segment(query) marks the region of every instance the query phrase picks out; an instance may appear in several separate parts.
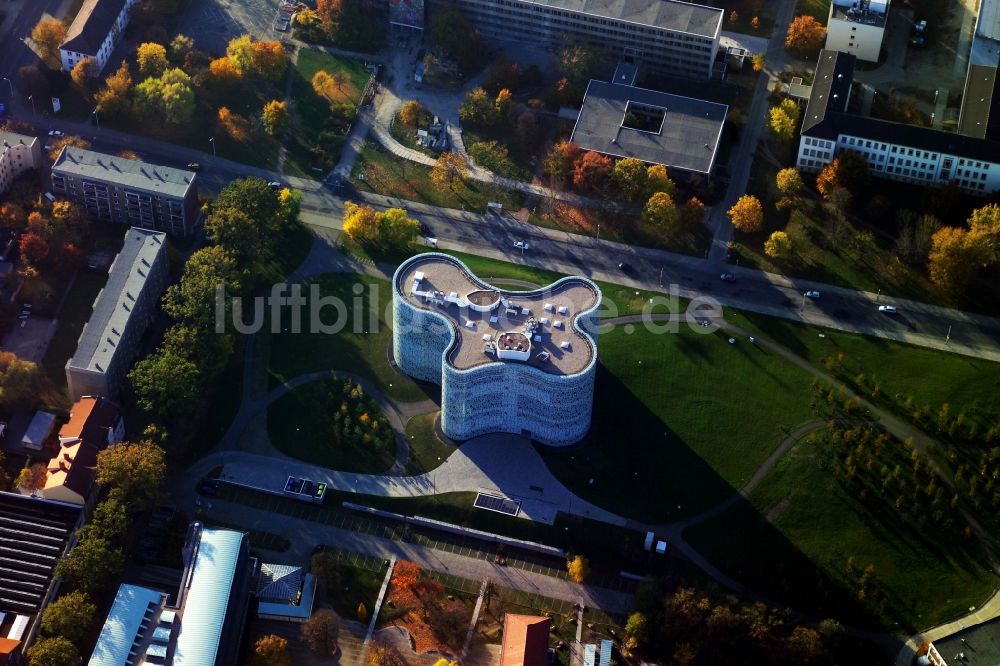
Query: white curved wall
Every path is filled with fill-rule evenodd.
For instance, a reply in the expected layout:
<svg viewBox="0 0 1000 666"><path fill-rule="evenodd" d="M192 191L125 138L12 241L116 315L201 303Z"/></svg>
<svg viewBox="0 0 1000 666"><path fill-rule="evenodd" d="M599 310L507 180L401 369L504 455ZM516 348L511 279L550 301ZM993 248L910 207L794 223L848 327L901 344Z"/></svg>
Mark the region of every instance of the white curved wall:
<svg viewBox="0 0 1000 666"><path fill-rule="evenodd" d="M573 322L592 342L591 360L582 371L571 375L552 374L524 363L495 361L464 370L453 367L447 360L456 336L452 323L440 314L414 306L399 293L399 276L409 262L427 256L419 255L400 266L393 280L393 350L395 361L403 372L419 380L432 382L442 387L442 429L451 439L462 440L493 432L523 433L544 444L555 446L569 445L581 440L590 427L597 362L596 334L601 291L591 283L598 296L594 307L578 315ZM545 289L551 289L565 280L580 280L584 278L565 278ZM470 276L474 274L462 265Z"/></svg>

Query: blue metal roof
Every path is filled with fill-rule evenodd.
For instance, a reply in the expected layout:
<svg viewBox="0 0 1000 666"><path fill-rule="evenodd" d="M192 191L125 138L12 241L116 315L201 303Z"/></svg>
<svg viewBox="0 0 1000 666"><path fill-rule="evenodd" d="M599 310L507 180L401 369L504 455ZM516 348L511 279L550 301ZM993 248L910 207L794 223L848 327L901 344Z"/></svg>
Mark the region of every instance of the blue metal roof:
<svg viewBox="0 0 1000 666"><path fill-rule="evenodd" d="M151 604L158 606L162 604L164 594L158 591L135 585L121 584L87 666L124 666L128 659L131 648L147 610Z"/></svg>
<svg viewBox="0 0 1000 666"><path fill-rule="evenodd" d="M230 530L203 528L188 587L181 612L180 629L172 662L173 666L212 666L215 662L238 563L244 534Z"/></svg>

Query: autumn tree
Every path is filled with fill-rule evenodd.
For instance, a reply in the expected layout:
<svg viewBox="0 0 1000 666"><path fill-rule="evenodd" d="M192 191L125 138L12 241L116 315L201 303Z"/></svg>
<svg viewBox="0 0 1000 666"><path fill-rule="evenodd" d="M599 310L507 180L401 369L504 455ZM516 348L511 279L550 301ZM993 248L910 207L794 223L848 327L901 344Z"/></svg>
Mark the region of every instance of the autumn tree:
<svg viewBox="0 0 1000 666"><path fill-rule="evenodd" d="M832 192L839 188L843 188L852 194L857 194L859 190L869 182L870 178L869 166L866 158L856 151L846 150L841 152L826 165L817 176L816 181L817 190L828 200Z"/></svg>
<svg viewBox="0 0 1000 666"><path fill-rule="evenodd" d="M649 642L651 633L648 618L646 614L637 611L629 615L625 627L625 631L629 636L633 638L636 644L641 646Z"/></svg>
<svg viewBox="0 0 1000 666"><path fill-rule="evenodd" d="M785 42L786 48L794 54L801 58L814 57L822 47L826 36L826 28L811 15L801 15L794 18L787 31Z"/></svg>
<svg viewBox="0 0 1000 666"><path fill-rule="evenodd" d="M321 609L314 612L310 618L301 626L300 635L303 641L307 643L312 651L322 656L333 656L337 653L339 633L339 619L333 611L328 609Z"/></svg>
<svg viewBox="0 0 1000 666"><path fill-rule="evenodd" d="M147 78L135 87L135 97L140 106L147 111L161 114L164 119L171 124L180 125L190 121L195 111L195 96L190 77L180 68L171 68L165 70L161 76Z"/></svg>
<svg viewBox="0 0 1000 666"><path fill-rule="evenodd" d="M10 231L18 232L22 231L27 223L27 214L22 206L11 201L0 203L0 228Z"/></svg>
<svg viewBox="0 0 1000 666"><path fill-rule="evenodd" d="M31 465L27 465L21 469L15 481L15 486L22 494L31 494L44 487L47 479L47 470L45 464L39 463Z"/></svg>
<svg viewBox="0 0 1000 666"><path fill-rule="evenodd" d="M689 229L694 228L704 222L705 216L705 206L699 198L692 196L685 203L681 209L681 219L684 226Z"/></svg>
<svg viewBox="0 0 1000 666"><path fill-rule="evenodd" d="M794 100L786 98L778 105L770 109L769 114L769 126L778 138L784 141L790 141L795 137L798 126L798 121L800 114L800 110L798 105Z"/></svg>
<svg viewBox="0 0 1000 666"><path fill-rule="evenodd" d="M764 247L765 254L769 257L777 259L784 259L791 256L793 245L790 237L785 231L774 231L765 242Z"/></svg>
<svg viewBox="0 0 1000 666"><path fill-rule="evenodd" d="M495 102L482 87L477 87L466 94L459 108L459 119L466 123L482 126L489 126L497 123L498 117Z"/></svg>
<svg viewBox="0 0 1000 666"><path fill-rule="evenodd" d="M776 186L779 192L783 195L791 197L796 197L800 195L804 187L801 176L796 168L792 167L788 167L778 171L776 175Z"/></svg>
<svg viewBox="0 0 1000 666"><path fill-rule="evenodd" d="M264 105L262 113L262 118L265 131L271 135L279 134L284 128L287 122L287 111L285 101L271 100Z"/></svg>
<svg viewBox="0 0 1000 666"><path fill-rule="evenodd" d="M97 63L93 58L85 57L78 61L71 70L71 79L73 83L82 89L86 90L90 81L97 73Z"/></svg>
<svg viewBox="0 0 1000 666"><path fill-rule="evenodd" d="M31 39L39 49L44 60L55 63L59 58L59 47L65 41L67 28L63 22L57 19L42 17L32 30Z"/></svg>
<svg viewBox="0 0 1000 666"><path fill-rule="evenodd" d="M146 42L139 45L136 52L137 64L140 74L145 77L159 77L164 73L169 65L166 48L161 44L153 42Z"/></svg>
<svg viewBox="0 0 1000 666"><path fill-rule="evenodd" d="M445 152L440 155L431 171L430 177L433 183L439 188L453 190L465 180L468 168L465 159L461 154L452 152Z"/></svg>
<svg viewBox="0 0 1000 666"><path fill-rule="evenodd" d="M374 640L366 653L364 666L406 666L406 662L397 650L390 644L381 640Z"/></svg>
<svg viewBox="0 0 1000 666"><path fill-rule="evenodd" d="M978 270L989 262L991 252L988 244L983 237L960 228L944 227L933 234L931 249L928 257L930 278L942 290L954 296L962 295L974 279Z"/></svg>
<svg viewBox="0 0 1000 666"><path fill-rule="evenodd" d="M209 63L209 74L210 80L214 86L225 88L231 88L236 86L243 78L243 72L234 60L228 56L224 56L213 60Z"/></svg>
<svg viewBox="0 0 1000 666"><path fill-rule="evenodd" d="M574 85L568 78L564 77L555 82L548 91L546 96L551 104L562 107L570 107L577 104L582 94L578 86Z"/></svg>
<svg viewBox="0 0 1000 666"><path fill-rule="evenodd" d="M160 496L160 486L166 473L165 452L158 446L149 441L142 441L135 443L123 442L111 445L98 454L95 480L101 485L111 490L112 496L117 497L128 506L142 509L152 505Z"/></svg>
<svg viewBox="0 0 1000 666"><path fill-rule="evenodd" d="M729 15L729 21L732 25L738 23L739 19L739 14L734 8Z"/></svg>
<svg viewBox="0 0 1000 666"><path fill-rule="evenodd" d="M96 607L85 593L78 591L74 591L67 594L62 595L47 606L42 616L41 625L44 632L49 635L62 636L76 643L83 642L92 629L96 612Z"/></svg>
<svg viewBox="0 0 1000 666"><path fill-rule="evenodd" d="M33 399L39 371L36 363L20 358L14 352L0 350L0 407L11 409L21 407Z"/></svg>
<svg viewBox="0 0 1000 666"><path fill-rule="evenodd" d="M589 575L589 563L586 557L578 555L567 563L567 567L569 578L576 583L583 583Z"/></svg>
<svg viewBox="0 0 1000 666"><path fill-rule="evenodd" d="M613 167L612 161L608 156L592 151L585 151L576 161L573 166L572 178L574 187L581 192L593 192L606 187Z"/></svg>
<svg viewBox="0 0 1000 666"><path fill-rule="evenodd" d="M130 95L132 88L132 80L129 70L128 62L123 60L117 71L106 78L104 87L95 96L98 113L120 117L127 116L131 111L131 102Z"/></svg>
<svg viewBox="0 0 1000 666"><path fill-rule="evenodd" d="M27 651L27 666L78 666L82 663L79 653L73 642L62 636L37 639Z"/></svg>
<svg viewBox="0 0 1000 666"><path fill-rule="evenodd" d="M676 194L677 187L673 180L669 177L668 172L665 166L661 164L654 164L647 167L646 184L646 192L648 197L657 192L665 192L673 196Z"/></svg>
<svg viewBox="0 0 1000 666"><path fill-rule="evenodd" d="M734 227L746 233L753 233L757 231L761 228L763 221L763 209L759 200L754 195L742 195L734 205L729 209L727 213L730 217Z"/></svg>
<svg viewBox="0 0 1000 666"><path fill-rule="evenodd" d="M219 124L227 136L235 142L241 143L249 140L250 134L250 125L248 119L236 113L234 113L227 107L223 106L218 109L217 116Z"/></svg>
<svg viewBox="0 0 1000 666"><path fill-rule="evenodd" d="M194 50L194 40L190 37L179 33L173 37L169 45L168 53L170 60L174 63L179 65L185 62L186 56Z"/></svg>
<svg viewBox="0 0 1000 666"><path fill-rule="evenodd" d="M23 233L19 242L20 251L22 258L30 264L36 267L45 262L49 255L50 249L48 241L39 234L32 232Z"/></svg>
<svg viewBox="0 0 1000 666"><path fill-rule="evenodd" d="M319 70L314 75L311 81L311 85L315 93L329 102L334 101L338 96L336 92L337 87L333 77L329 73L324 70Z"/></svg>
<svg viewBox="0 0 1000 666"><path fill-rule="evenodd" d="M752 58L752 66L754 72L759 72L763 71L766 63L765 58L765 54L761 53L755 54Z"/></svg>
<svg viewBox="0 0 1000 666"><path fill-rule="evenodd" d="M366 606L363 602L359 602L358 606L356 610L356 615L359 621L363 622L367 621L368 617L368 611Z"/></svg>
<svg viewBox="0 0 1000 666"><path fill-rule="evenodd" d="M401 107L399 113L399 120L410 127L416 127L425 112L423 105L419 102L415 100L407 100Z"/></svg>
<svg viewBox="0 0 1000 666"><path fill-rule="evenodd" d="M500 121L509 121L513 106L513 96L509 89L504 88L499 91L494 101L494 106L497 116Z"/></svg>
<svg viewBox="0 0 1000 666"><path fill-rule="evenodd" d="M288 649L287 639L272 634L261 636L255 643L251 663L255 666L292 666L292 661Z"/></svg>
<svg viewBox="0 0 1000 666"><path fill-rule="evenodd" d="M270 81L279 80L284 72L287 64L287 57L283 44L279 41L252 41L251 46L251 66L254 73L264 79Z"/></svg>
<svg viewBox="0 0 1000 666"><path fill-rule="evenodd" d="M993 203L974 210L969 219L970 234L974 237L974 242L984 244L988 262L1000 262L1000 205Z"/></svg>
<svg viewBox="0 0 1000 666"><path fill-rule="evenodd" d="M116 495L111 495L95 507L91 520L87 523L87 527L111 542L119 541L124 537L128 529L128 515L124 503L121 498Z"/></svg>
<svg viewBox="0 0 1000 666"><path fill-rule="evenodd" d="M605 52L595 47L578 42L571 42L563 45L559 53L558 65L560 73L574 83L583 83L590 78L606 56Z"/></svg>
<svg viewBox="0 0 1000 666"><path fill-rule="evenodd" d="M254 50L252 43L252 39L250 35L244 34L229 41L226 50L226 54L239 68L244 74L253 71Z"/></svg>
<svg viewBox="0 0 1000 666"><path fill-rule="evenodd" d="M575 143L564 140L553 145L543 163L543 170L552 180L560 185L564 185L571 176L574 164L583 152Z"/></svg>
<svg viewBox="0 0 1000 666"><path fill-rule="evenodd" d="M650 197L645 206L642 215L643 221L668 233L676 232L681 219L681 213L670 195L664 192L657 192Z"/></svg>
<svg viewBox="0 0 1000 666"><path fill-rule="evenodd" d="M754 16L751 20L751 25L754 30L759 30L761 23L760 19L758 16Z"/></svg>
<svg viewBox="0 0 1000 666"><path fill-rule="evenodd" d="M645 163L635 158L622 158L615 163L612 174L613 179L624 199L628 201L633 201L646 191L647 168Z"/></svg>

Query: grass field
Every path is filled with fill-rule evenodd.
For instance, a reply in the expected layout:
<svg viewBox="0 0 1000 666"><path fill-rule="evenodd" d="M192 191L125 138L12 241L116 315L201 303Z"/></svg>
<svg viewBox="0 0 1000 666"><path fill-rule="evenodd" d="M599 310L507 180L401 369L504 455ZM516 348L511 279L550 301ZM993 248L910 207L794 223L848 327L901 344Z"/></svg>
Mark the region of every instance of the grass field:
<svg viewBox="0 0 1000 666"><path fill-rule="evenodd" d="M826 25L829 17L831 0L797 0L795 8L795 15L809 15L813 17L822 25Z"/></svg>
<svg viewBox="0 0 1000 666"><path fill-rule="evenodd" d="M370 75L360 61L320 51L301 49L293 72L292 89L293 103L291 107L288 149L289 163L305 175L312 175L312 168L327 169L338 160L344 136L353 118L353 109L359 102ZM330 98L321 97L313 89L311 82L314 75L322 70L333 76L344 75L339 85L334 87ZM349 118L334 118L331 109L332 105L345 105L352 110Z"/></svg>
<svg viewBox="0 0 1000 666"><path fill-rule="evenodd" d="M811 419L809 399L810 376L790 363L741 339L731 346L722 332L705 335L682 326L676 334L657 335L641 328L630 334L622 327L600 337L601 362L594 396L594 420L591 432L582 443L572 448L542 451L547 463L557 477L585 499L624 515L651 521L674 519L706 509L739 489L791 429Z"/></svg>
<svg viewBox="0 0 1000 666"><path fill-rule="evenodd" d="M891 498L879 498L877 483L863 499L843 482L844 474L833 469L849 445L819 437L814 441L800 440L751 494L748 500L714 519L686 531L685 536L703 555L756 592L807 613L831 616L846 622L886 627L910 633L965 614L970 606L977 606L992 592L994 582L978 542L933 526L919 527L911 515L894 509ZM874 467L908 465L910 459L899 441L893 441L875 456ZM861 580L870 564L872 569L865 583Z"/></svg>
<svg viewBox="0 0 1000 666"><path fill-rule="evenodd" d="M507 210L519 210L522 204L522 195L518 192L504 190L498 187L469 179L454 189L442 189L433 184L430 178L431 167L402 160L385 151L380 145L368 140L360 152L352 174L352 181L358 189L447 208L481 212L485 211L488 202L500 202Z"/></svg>
<svg viewBox="0 0 1000 666"><path fill-rule="evenodd" d="M306 372L333 369L355 373L372 380L390 397L403 401L423 400L425 394L414 381L394 370L389 364L388 351L391 345L391 330L385 319L387 307L392 298L388 281L361 275L324 275L315 280L322 296L335 296L347 305L344 320L331 308L325 308L322 320L329 325L344 323L343 329L338 334L283 332L272 337L269 373L273 382L280 383ZM360 297L352 289L358 283L365 288ZM378 322L375 331L369 330L370 322ZM361 307L355 308L355 298L361 299Z"/></svg>
<svg viewBox="0 0 1000 666"><path fill-rule="evenodd" d="M906 418L912 415L903 406L907 398L912 399L914 409L921 409L930 416L936 416L942 404L949 403L952 416L964 413L965 424L977 423L980 434L1000 422L1000 394L997 390L1000 364L972 357L923 348L892 341L833 330L753 313L728 310L726 317L734 324L759 332L819 367L830 370L848 383L856 386L859 375L865 375L864 383L869 399L896 409ZM878 399L871 397L871 388L876 382L880 388Z"/></svg>
<svg viewBox="0 0 1000 666"><path fill-rule="evenodd" d="M415 475L425 473L439 466L456 448L441 441L437 436L434 429L434 423L438 412L434 412L413 417L406 423L406 436L409 447L409 457L405 469L405 475Z"/></svg>
<svg viewBox="0 0 1000 666"><path fill-rule="evenodd" d="M344 396L335 394L332 400L327 382L317 381L302 385L271 404L267 409L268 434L273 445L285 454L310 463L341 471L371 474L384 473L395 461L394 439L383 445L335 440L333 415L337 409L338 401ZM369 414L372 421L380 418L382 414ZM359 414L353 414L356 421Z"/></svg>
<svg viewBox="0 0 1000 666"><path fill-rule="evenodd" d="M359 604L364 604L369 615L373 610L386 573L387 566L383 560L328 546L322 546L323 550L332 555L336 562L330 571L336 584L336 589L320 589L318 593L330 603L341 617L350 620L359 620L357 613Z"/></svg>

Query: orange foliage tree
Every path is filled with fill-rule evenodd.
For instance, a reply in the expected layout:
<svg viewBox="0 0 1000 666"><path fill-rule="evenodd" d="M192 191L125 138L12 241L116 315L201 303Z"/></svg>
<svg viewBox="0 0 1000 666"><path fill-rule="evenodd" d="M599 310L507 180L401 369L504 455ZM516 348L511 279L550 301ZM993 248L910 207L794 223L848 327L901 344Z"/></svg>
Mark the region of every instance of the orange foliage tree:
<svg viewBox="0 0 1000 666"><path fill-rule="evenodd" d="M794 18L787 31L785 43L788 50L800 57L813 57L818 53L824 42L826 34L826 28L814 18L808 15L801 15Z"/></svg>
<svg viewBox="0 0 1000 666"><path fill-rule="evenodd" d="M579 190L585 192L591 192L606 186L613 168L613 161L605 155L595 152L587 151L574 163L572 176L574 186Z"/></svg>
<svg viewBox="0 0 1000 666"><path fill-rule="evenodd" d="M219 107L217 115L220 126L231 139L237 142L243 142L249 139L250 133L250 127L249 122L245 117L233 112L227 107Z"/></svg>
<svg viewBox="0 0 1000 666"><path fill-rule="evenodd" d="M754 195L744 195L729 209L728 213L734 226L738 229L744 232L751 233L758 231L761 227L763 222L763 209L759 200Z"/></svg>

